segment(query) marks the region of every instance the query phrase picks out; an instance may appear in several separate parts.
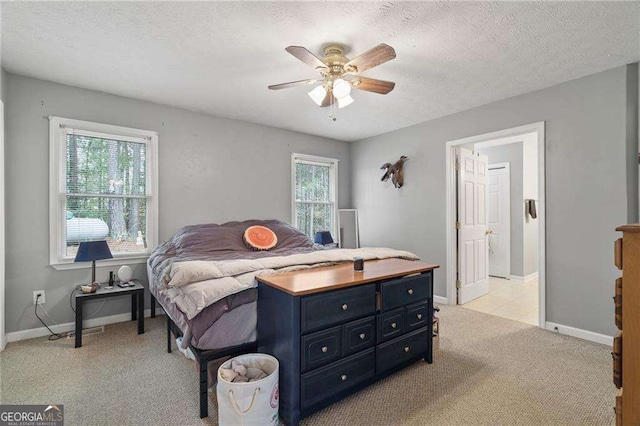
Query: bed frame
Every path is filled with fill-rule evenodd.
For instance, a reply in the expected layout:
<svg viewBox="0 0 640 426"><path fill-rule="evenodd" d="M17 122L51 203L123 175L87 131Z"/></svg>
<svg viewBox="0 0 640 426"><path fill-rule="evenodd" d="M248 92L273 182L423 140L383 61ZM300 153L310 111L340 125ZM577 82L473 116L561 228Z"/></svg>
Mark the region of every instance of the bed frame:
<svg viewBox="0 0 640 426"><path fill-rule="evenodd" d="M251 342L235 346L225 348L210 350L204 350L196 348L189 343L189 347L193 353L199 366L199 388L200 418L208 417L208 362L225 357L242 355L243 354L252 353L257 351L257 342ZM175 324L167 313L167 352L172 353L172 344L173 338L172 334L177 337L182 336L182 332ZM156 299L150 292L151 300L151 318L155 317L155 311Z"/></svg>

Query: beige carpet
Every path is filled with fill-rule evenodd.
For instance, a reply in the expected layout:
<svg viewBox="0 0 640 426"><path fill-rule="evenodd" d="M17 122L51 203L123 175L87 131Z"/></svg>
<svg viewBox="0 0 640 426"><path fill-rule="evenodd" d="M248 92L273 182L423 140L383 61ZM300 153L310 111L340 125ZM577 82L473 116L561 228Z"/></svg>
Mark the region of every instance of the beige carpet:
<svg viewBox="0 0 640 426"><path fill-rule="evenodd" d="M610 348L541 330L525 324L461 308L443 307L441 314L441 346L432 365L420 362L304 420L303 425L477 425L601 425L614 423L613 403L616 392L611 380ZM6 350L0 354L0 401L4 404L65 404L66 425L191 425L216 424L215 393L211 394L209 408L211 416L203 421L198 416L198 380L193 364L176 351L166 354L164 316L145 322L147 333L137 336L135 322L108 326L104 334L86 337L82 348L74 349L72 339L50 342L43 338L9 344Z"/></svg>

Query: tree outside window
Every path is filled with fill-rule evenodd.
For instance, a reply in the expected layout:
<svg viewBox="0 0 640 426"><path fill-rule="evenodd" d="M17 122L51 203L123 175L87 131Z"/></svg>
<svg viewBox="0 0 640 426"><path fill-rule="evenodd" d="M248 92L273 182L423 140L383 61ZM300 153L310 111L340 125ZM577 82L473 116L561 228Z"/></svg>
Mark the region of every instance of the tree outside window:
<svg viewBox="0 0 640 426"><path fill-rule="evenodd" d="M52 148L59 156L51 156L51 178L57 189L51 193L51 264L70 263L75 256L79 243L85 241L106 240L114 257L133 257L146 255L155 245L157 200L152 182L155 159L152 154L157 150L157 134L153 132L51 117Z"/></svg>
<svg viewBox="0 0 640 426"><path fill-rule="evenodd" d="M337 160L297 154L293 154L294 192L294 226L312 239L317 231L330 231L336 241L336 203Z"/></svg>

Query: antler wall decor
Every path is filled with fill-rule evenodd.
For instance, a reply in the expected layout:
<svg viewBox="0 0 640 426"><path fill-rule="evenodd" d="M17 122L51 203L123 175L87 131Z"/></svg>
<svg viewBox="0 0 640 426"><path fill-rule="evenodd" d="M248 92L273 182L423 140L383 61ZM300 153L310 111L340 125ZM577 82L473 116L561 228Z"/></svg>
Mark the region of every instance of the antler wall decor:
<svg viewBox="0 0 640 426"><path fill-rule="evenodd" d="M395 188L400 188L403 186L404 181L404 177L403 166L404 162L408 160L408 157L403 155L400 159L393 164L389 163L382 164L381 170L387 169L385 173L380 180L385 183L390 177Z"/></svg>

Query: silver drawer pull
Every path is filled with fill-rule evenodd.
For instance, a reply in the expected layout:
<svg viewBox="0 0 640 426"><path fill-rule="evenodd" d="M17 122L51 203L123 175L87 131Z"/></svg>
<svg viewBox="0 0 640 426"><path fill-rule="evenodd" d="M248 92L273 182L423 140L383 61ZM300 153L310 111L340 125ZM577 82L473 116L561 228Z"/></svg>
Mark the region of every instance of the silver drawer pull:
<svg viewBox="0 0 640 426"><path fill-rule="evenodd" d="M417 314L417 319L420 320L422 319L422 314Z"/></svg>
<svg viewBox="0 0 640 426"><path fill-rule="evenodd" d="M324 346L323 346L321 350L322 350L323 353L326 353L328 351L328 347Z"/></svg>
<svg viewBox="0 0 640 426"><path fill-rule="evenodd" d="M409 352L410 350L410 349L408 346L404 348L405 353L406 352Z"/></svg>
<svg viewBox="0 0 640 426"><path fill-rule="evenodd" d="M394 321L392 324L391 322L391 328L395 329L396 327L397 329L397 325Z"/></svg>
<svg viewBox="0 0 640 426"><path fill-rule="evenodd" d="M361 340L364 340L366 336L365 333L361 333L359 336Z"/></svg>
<svg viewBox="0 0 640 426"><path fill-rule="evenodd" d="M410 295L414 294L413 293L413 289L410 289L406 292Z"/></svg>
<svg viewBox="0 0 640 426"><path fill-rule="evenodd" d="M342 381L346 381L347 379L347 375L343 374L342 376L341 374L341 379Z"/></svg>
<svg viewBox="0 0 640 426"><path fill-rule="evenodd" d="M348 305L347 304L343 304L342 306L342 310L346 311L348 309Z"/></svg>

